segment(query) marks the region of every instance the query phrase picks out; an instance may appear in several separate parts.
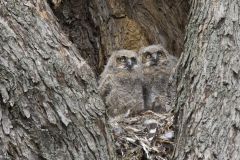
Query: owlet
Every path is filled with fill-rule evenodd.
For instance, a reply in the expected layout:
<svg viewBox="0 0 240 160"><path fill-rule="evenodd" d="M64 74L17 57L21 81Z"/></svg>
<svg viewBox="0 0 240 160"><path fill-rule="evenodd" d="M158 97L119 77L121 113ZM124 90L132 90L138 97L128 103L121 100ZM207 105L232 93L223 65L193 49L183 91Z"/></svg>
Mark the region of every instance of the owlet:
<svg viewBox="0 0 240 160"><path fill-rule="evenodd" d="M99 91L101 95L104 99L107 106L107 112L111 117L129 112L135 114L144 109L143 94L142 95L141 67L136 52L128 50L119 50L112 53L104 70L100 77L99 86Z"/></svg>
<svg viewBox="0 0 240 160"><path fill-rule="evenodd" d="M152 45L147 47L140 49L139 54L139 58L142 64L143 80L143 93L145 105L145 109L149 109L158 112L168 112L171 108L169 104L170 102L169 94L173 94L168 92L175 92L174 89L169 87L169 80L171 73L177 62L177 59L166 51L162 45Z"/></svg>

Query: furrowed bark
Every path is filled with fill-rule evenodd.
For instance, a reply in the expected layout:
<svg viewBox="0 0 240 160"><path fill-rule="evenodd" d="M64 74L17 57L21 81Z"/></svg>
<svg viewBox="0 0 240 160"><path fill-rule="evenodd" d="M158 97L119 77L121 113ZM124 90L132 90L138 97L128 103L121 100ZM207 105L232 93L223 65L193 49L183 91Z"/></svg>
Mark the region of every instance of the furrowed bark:
<svg viewBox="0 0 240 160"><path fill-rule="evenodd" d="M178 129L176 142L177 142L174 158L179 160L208 159L216 159L220 160L233 159L239 159L240 155L239 127L240 115L240 104L239 69L240 51L239 47L240 43L239 12L240 5L238 0L222 0L218 1L200 0L191 0L190 19L186 32L186 36L185 49L183 55L180 60L178 68L178 93L176 105L177 107L177 127Z"/></svg>
<svg viewBox="0 0 240 160"><path fill-rule="evenodd" d="M5 0L0 2L0 109L0 159L46 159L50 160L69 159L114 159L113 148L110 136L106 128L105 111L105 107L96 90L96 83L93 71L81 57L74 45L68 40L61 30L46 1L38 0L26 1L28 0Z"/></svg>

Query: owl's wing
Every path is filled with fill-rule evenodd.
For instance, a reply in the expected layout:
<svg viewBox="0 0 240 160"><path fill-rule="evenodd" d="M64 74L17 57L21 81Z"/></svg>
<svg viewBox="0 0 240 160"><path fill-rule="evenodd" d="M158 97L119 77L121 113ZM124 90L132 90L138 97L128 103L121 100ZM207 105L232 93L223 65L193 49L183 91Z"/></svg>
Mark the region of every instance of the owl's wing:
<svg viewBox="0 0 240 160"><path fill-rule="evenodd" d="M101 96L104 98L108 95L111 89L112 77L111 75L105 75L102 77L101 78L99 82L99 86L98 89Z"/></svg>

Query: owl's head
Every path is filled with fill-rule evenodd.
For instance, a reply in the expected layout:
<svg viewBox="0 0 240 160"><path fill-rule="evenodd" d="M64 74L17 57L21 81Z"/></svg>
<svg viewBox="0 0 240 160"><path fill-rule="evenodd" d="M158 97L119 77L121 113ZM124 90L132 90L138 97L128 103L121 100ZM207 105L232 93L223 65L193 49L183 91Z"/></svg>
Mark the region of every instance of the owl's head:
<svg viewBox="0 0 240 160"><path fill-rule="evenodd" d="M140 48L139 54L140 58L139 58L143 66L144 67L148 67L159 66L166 65L168 58L168 53L164 48L163 46L159 45L150 45L152 46L145 47L141 49Z"/></svg>
<svg viewBox="0 0 240 160"><path fill-rule="evenodd" d="M125 71L125 70L130 72L134 70L139 66L139 62L137 58L137 53L133 51L129 50L120 50L113 52L109 60L108 65L113 69L118 70Z"/></svg>

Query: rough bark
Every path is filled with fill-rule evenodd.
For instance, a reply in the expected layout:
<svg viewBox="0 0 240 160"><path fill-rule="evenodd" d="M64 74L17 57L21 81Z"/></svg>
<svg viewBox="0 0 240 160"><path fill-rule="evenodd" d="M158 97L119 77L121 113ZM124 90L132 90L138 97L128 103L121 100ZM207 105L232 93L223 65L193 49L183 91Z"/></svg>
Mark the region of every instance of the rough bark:
<svg viewBox="0 0 240 160"><path fill-rule="evenodd" d="M62 0L60 4L55 5L54 10L66 34L68 34L71 40L79 49L81 54L88 62L97 74L99 74L107 60L111 51L118 49L130 49L137 50L143 46L160 43L164 45L172 55L180 56L182 51L185 25L187 21L188 7L188 1L168 0L103 0Z"/></svg>
<svg viewBox="0 0 240 160"><path fill-rule="evenodd" d="M46 159L51 160L68 159L113 159L113 148L109 134L105 124L105 107L96 90L96 83L93 71L81 57L78 51L62 32L46 1L38 0L1 0L0 3L0 121L0 159Z"/></svg>
<svg viewBox="0 0 240 160"><path fill-rule="evenodd" d="M178 109L177 112L177 124L178 132L176 141L177 143L174 158L179 160L208 159L226 160L227 159L237 160L240 156L240 149L239 132L240 128L239 124L240 120L240 91L239 82L240 38L239 15L240 4L238 0L221 0L217 1L201 0L191 0L190 20L186 32L187 33L184 53L180 60L178 68L178 93L176 105Z"/></svg>

